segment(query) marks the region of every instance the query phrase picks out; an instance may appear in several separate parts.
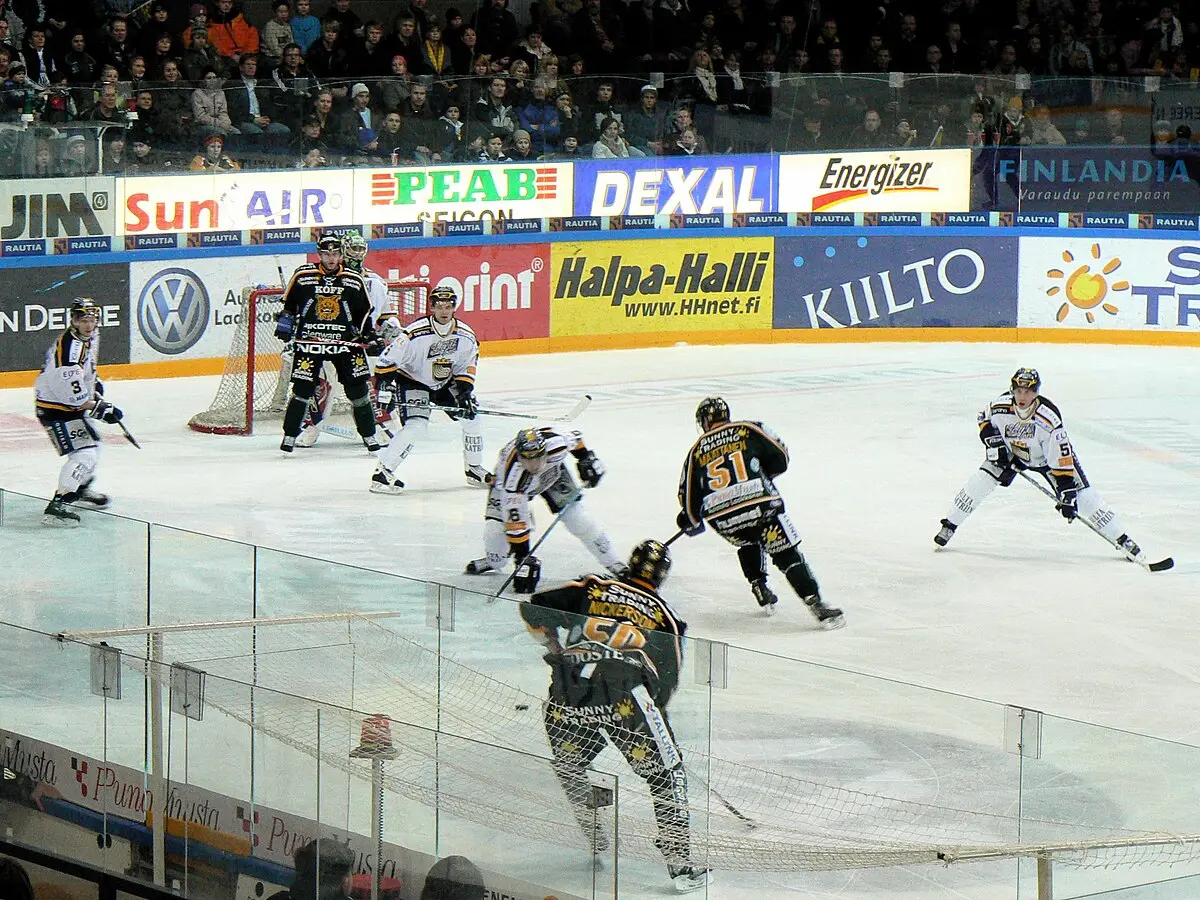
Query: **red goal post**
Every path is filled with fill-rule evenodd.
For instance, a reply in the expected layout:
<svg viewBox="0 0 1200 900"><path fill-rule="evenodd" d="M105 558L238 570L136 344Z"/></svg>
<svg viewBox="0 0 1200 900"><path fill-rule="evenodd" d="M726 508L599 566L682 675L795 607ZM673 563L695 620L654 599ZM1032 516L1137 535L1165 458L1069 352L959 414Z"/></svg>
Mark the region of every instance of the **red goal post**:
<svg viewBox="0 0 1200 900"><path fill-rule="evenodd" d="M282 287L245 287L242 293L243 313L234 333L219 386L209 408L193 416L187 424L194 430L205 433L250 435L256 418L281 416L287 402L290 359L283 342L274 335L275 321L282 307ZM427 313L427 298L431 286L428 282L408 281L388 281L388 292L400 321L406 323ZM335 395L333 412L342 411L350 406L339 389Z"/></svg>

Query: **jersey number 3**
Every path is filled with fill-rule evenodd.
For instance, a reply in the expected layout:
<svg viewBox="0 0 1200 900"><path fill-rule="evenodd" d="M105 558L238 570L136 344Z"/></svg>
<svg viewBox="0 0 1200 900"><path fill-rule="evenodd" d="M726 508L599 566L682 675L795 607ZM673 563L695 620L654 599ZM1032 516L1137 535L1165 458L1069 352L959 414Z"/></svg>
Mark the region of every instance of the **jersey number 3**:
<svg viewBox="0 0 1200 900"><path fill-rule="evenodd" d="M706 468L709 490L714 491L723 489L733 483L743 482L749 479L742 451L736 450L718 457L710 462ZM732 469L732 477L729 470Z"/></svg>

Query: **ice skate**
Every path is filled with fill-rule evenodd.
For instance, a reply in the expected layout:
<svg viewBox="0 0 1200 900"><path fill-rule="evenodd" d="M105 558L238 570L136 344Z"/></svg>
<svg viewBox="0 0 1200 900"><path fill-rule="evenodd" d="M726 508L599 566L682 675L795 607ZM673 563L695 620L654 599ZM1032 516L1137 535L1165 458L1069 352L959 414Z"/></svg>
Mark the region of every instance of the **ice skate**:
<svg viewBox="0 0 1200 900"><path fill-rule="evenodd" d="M845 622L842 610L826 606L818 594L803 598L805 603L820 625L823 630L833 630L844 626Z"/></svg>
<svg viewBox="0 0 1200 900"><path fill-rule="evenodd" d="M470 465L465 470L465 475L467 483L473 487L486 488L490 487L494 482L494 475L483 467L479 465Z"/></svg>
<svg viewBox="0 0 1200 900"><path fill-rule="evenodd" d="M778 597L768 586L765 578L754 581L750 585L751 589L756 600L765 613L768 617L773 616L777 610Z"/></svg>
<svg viewBox="0 0 1200 900"><path fill-rule="evenodd" d="M382 447L374 434L362 438L363 444L370 453L375 454L379 452Z"/></svg>
<svg viewBox="0 0 1200 900"><path fill-rule="evenodd" d="M1123 534L1116 540L1116 547L1132 562L1141 564L1144 560L1144 556L1138 544L1126 535L1128 534Z"/></svg>
<svg viewBox="0 0 1200 900"><path fill-rule="evenodd" d="M91 490L90 485L84 485L80 490L78 496L74 502L84 504L95 509L106 509L110 504L110 498L105 494Z"/></svg>
<svg viewBox="0 0 1200 900"><path fill-rule="evenodd" d="M286 434L281 441L280 450L286 453L292 453L296 445L297 438Z"/></svg>
<svg viewBox="0 0 1200 900"><path fill-rule="evenodd" d="M299 448L308 448L314 446L318 439L320 434L320 429L315 425L304 427L300 434L296 439L295 446Z"/></svg>
<svg viewBox="0 0 1200 900"><path fill-rule="evenodd" d="M676 892L681 894L692 892L706 888L711 882L709 869L693 866L678 866L668 864L668 871Z"/></svg>
<svg viewBox="0 0 1200 900"><path fill-rule="evenodd" d="M946 546L956 531L956 526L946 519L941 519L941 528L933 539L936 545L940 547Z"/></svg>
<svg viewBox="0 0 1200 900"><path fill-rule="evenodd" d="M404 488L404 483L398 479L393 477L380 467L373 475L369 487L370 492L382 494L400 494Z"/></svg>
<svg viewBox="0 0 1200 900"><path fill-rule="evenodd" d="M78 513L70 509L68 504L63 499L57 498L51 500L45 510L41 522L45 525L59 527L76 527L81 524L81 518Z"/></svg>
<svg viewBox="0 0 1200 900"><path fill-rule="evenodd" d="M491 564L487 558L483 557L469 561L464 570L464 573L470 575L481 575L497 571Z"/></svg>

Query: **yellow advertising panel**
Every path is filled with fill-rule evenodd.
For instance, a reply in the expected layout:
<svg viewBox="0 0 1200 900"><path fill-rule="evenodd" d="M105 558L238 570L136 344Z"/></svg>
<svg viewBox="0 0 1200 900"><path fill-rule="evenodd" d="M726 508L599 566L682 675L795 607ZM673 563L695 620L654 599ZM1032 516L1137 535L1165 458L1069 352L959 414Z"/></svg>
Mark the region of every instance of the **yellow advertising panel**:
<svg viewBox="0 0 1200 900"><path fill-rule="evenodd" d="M669 332L769 329L772 323L774 241L770 238L733 238L729 239L659 239L608 241L559 242L552 245L551 336L569 336Z"/></svg>

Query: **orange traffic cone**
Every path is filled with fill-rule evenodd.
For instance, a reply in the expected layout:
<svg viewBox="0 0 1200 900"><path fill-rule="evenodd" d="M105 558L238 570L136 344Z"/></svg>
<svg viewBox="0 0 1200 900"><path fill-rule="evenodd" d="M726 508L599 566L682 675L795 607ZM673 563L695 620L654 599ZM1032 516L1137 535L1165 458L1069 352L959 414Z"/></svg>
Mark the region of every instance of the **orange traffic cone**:
<svg viewBox="0 0 1200 900"><path fill-rule="evenodd" d="M390 727L390 719L384 714L375 714L364 719L361 727L360 740L360 745L349 754L353 758L380 759L394 759L399 755L393 744Z"/></svg>

